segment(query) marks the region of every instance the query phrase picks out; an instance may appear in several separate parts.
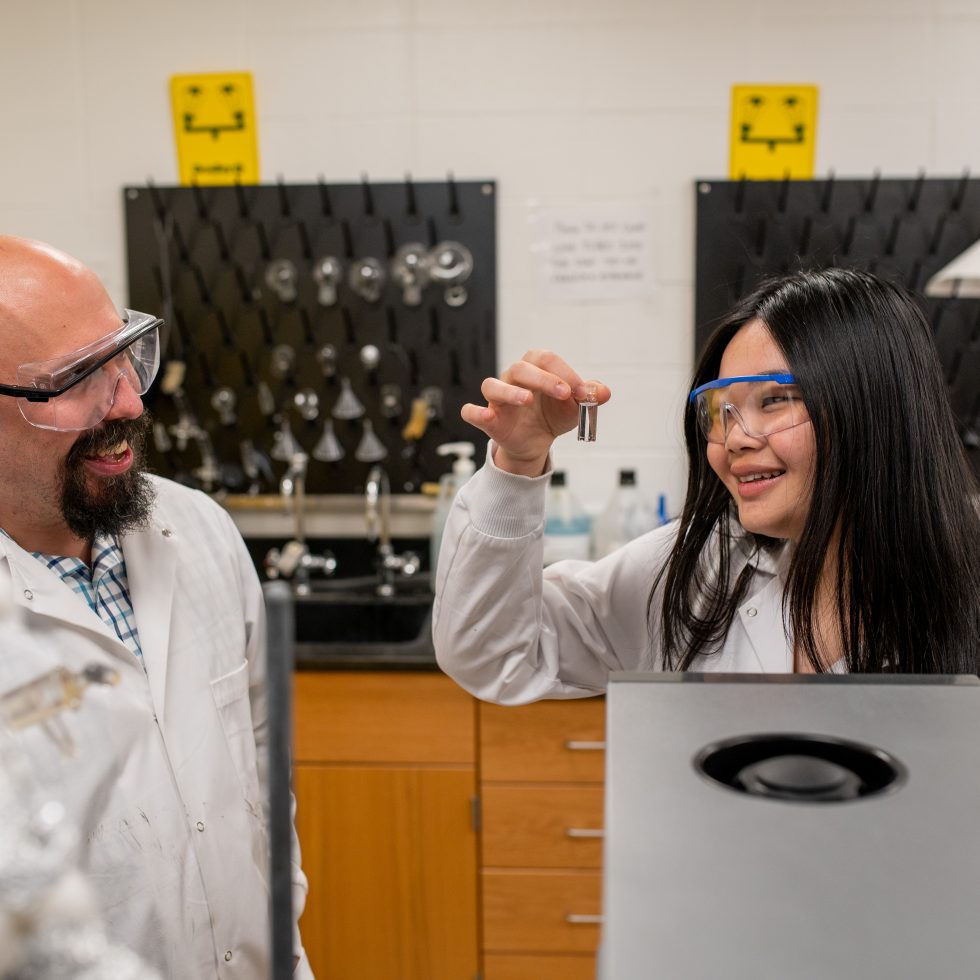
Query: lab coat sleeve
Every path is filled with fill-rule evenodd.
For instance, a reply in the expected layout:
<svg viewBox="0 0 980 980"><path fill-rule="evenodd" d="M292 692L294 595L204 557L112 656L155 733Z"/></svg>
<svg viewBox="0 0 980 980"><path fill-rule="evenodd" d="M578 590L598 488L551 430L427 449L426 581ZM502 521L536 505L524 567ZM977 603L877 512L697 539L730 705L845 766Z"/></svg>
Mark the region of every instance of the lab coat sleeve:
<svg viewBox="0 0 980 980"><path fill-rule="evenodd" d="M250 556L237 530L229 516L228 520L241 578L241 593L244 598L247 633L246 658L249 664L249 690L259 782L267 827L269 820L268 766L268 725L266 679L267 633L263 593ZM304 909L308 890L308 882L302 870L299 843L294 824L292 831L292 901L294 921L293 934L293 948L299 959L294 975L301 980L313 980L313 974L303 948L297 923ZM291 810L294 822L296 809L295 797L291 796Z"/></svg>
<svg viewBox="0 0 980 980"><path fill-rule="evenodd" d="M438 563L433 614L433 640L439 666L478 698L502 704L520 704L543 698L576 698L604 692L610 671L660 668L660 647L656 611L652 622L647 615L647 600L656 575L668 556L676 534L676 524L661 528L633 542L599 562L559 561L542 570L544 509L548 476L529 478L507 473L494 466L491 447L485 466L459 491L446 524Z"/></svg>

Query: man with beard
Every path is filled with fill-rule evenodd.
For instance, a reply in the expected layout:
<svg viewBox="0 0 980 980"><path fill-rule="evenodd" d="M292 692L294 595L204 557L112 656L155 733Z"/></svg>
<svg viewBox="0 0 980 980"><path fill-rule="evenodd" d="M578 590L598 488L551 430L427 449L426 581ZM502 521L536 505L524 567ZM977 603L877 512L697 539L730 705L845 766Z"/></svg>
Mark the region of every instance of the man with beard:
<svg viewBox="0 0 980 980"><path fill-rule="evenodd" d="M95 275L71 257L40 243L0 236L0 524L0 571L8 570L18 615L0 623L0 695L60 667L77 673L94 664L118 676L115 687L91 686L78 709L17 736L40 788L63 803L80 834L80 862L98 891L110 939L133 949L172 980L215 978L267 980L269 973L268 850L264 810L266 780L265 633L261 588L243 542L228 515L204 494L141 472L148 421L140 401L159 368L159 319L129 310L121 317ZM307 885L298 864L294 868L294 908L301 913ZM297 977L312 976L296 932Z"/></svg>

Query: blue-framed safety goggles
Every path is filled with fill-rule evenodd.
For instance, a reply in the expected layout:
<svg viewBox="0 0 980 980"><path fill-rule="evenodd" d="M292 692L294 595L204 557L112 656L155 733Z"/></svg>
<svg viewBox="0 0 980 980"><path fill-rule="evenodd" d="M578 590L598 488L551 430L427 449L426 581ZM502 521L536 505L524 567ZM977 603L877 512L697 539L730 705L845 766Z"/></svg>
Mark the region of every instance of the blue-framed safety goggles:
<svg viewBox="0 0 980 980"><path fill-rule="evenodd" d="M809 421L809 414L793 375L788 373L776 373L721 378L698 387L691 392L689 400L695 407L698 425L709 443L725 444L733 425L738 424L745 434L754 438L765 439L772 434Z"/></svg>

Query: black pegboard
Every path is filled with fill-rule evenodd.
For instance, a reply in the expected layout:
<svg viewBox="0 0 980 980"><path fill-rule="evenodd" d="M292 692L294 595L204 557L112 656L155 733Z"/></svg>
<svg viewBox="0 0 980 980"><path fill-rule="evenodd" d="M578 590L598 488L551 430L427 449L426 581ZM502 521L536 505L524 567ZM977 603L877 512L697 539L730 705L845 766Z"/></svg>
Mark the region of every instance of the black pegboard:
<svg viewBox="0 0 980 980"><path fill-rule="evenodd" d="M257 185L221 187L132 186L124 188L130 308L162 314L167 320L164 362L145 403L172 447L150 446L150 467L157 472L209 490L240 490L255 480L241 483L241 443L246 438L268 455L283 415L305 451L310 454L346 377L367 411L361 419L332 422L346 455L339 462L308 461L308 493L359 493L372 464L353 458L367 418L389 452L382 464L395 492L414 492L449 469L450 461L433 452L439 444L460 439L476 443L478 458L487 440L459 418L459 409L496 369L495 183L455 180L433 182ZM401 287L391 278L390 261L398 247L415 241L429 248L445 240L460 242L473 256L463 305L449 305L443 285L433 282L424 289L419 305L406 305ZM174 398L163 391L160 381L173 361L184 363L183 404L212 445L223 474L219 480L201 479L201 440L189 439L182 451L172 433L180 415ZM378 259L389 275L377 302L368 302L348 285L346 269L364 256ZM346 266L335 304L322 304L311 269L323 255L337 256ZM401 437L415 399L432 387L442 390L442 404L418 440ZM286 302L265 282L268 265L287 258L297 270L296 298ZM236 392L235 423L223 424L210 399L221 385ZM315 390L322 412L316 421L302 420L292 400L296 391ZM296 353L292 369L282 378L271 367L272 348L286 343ZM379 399L382 385L398 385L402 406L397 415L382 412ZM271 460L271 475L260 478L260 492L277 492L287 463ZM315 355L327 343L337 351L335 374L326 377ZM275 401L275 414L262 413L257 396L260 382L267 383ZM381 356L376 369L365 368L359 357L364 345L377 346Z"/></svg>
<svg viewBox="0 0 980 980"><path fill-rule="evenodd" d="M904 285L915 294L932 326L960 430L974 471L980 475L980 299L926 297L923 292L927 281L980 237L980 178L927 178L921 175L907 179L882 179L878 174L865 179L750 181L700 180L696 182L697 214L695 344L699 354L717 321L763 278L802 269L839 266L863 269Z"/></svg>

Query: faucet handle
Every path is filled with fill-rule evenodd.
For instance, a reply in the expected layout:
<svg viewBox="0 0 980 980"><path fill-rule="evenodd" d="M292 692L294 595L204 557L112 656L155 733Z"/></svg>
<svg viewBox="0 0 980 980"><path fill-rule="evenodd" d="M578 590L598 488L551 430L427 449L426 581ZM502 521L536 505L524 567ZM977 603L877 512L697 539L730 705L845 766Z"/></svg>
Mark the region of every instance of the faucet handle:
<svg viewBox="0 0 980 980"><path fill-rule="evenodd" d="M384 556L383 561L384 568L399 572L402 576L409 577L414 575L421 569L421 560L418 554L410 551L402 554L389 554Z"/></svg>
<svg viewBox="0 0 980 980"><path fill-rule="evenodd" d="M336 557L332 551L327 549L318 555L314 555L307 553L303 558L301 563L303 567L310 571L317 571L322 573L326 577L330 577L334 575L338 566Z"/></svg>
<svg viewBox="0 0 980 980"><path fill-rule="evenodd" d="M291 576L302 562L304 556L307 552L307 546L303 543L297 540L291 540L283 547L280 559L279 565L281 573L287 576Z"/></svg>
<svg viewBox="0 0 980 980"><path fill-rule="evenodd" d="M281 555L280 549L274 547L269 550L264 557L263 561L263 565L266 575L269 580L275 580L280 577L278 565Z"/></svg>
<svg viewBox="0 0 980 980"><path fill-rule="evenodd" d="M291 578L296 571L303 563L303 559L307 552L306 545L301 541L288 541L281 548L270 548L266 554L264 563L266 575L271 579L284 578Z"/></svg>

